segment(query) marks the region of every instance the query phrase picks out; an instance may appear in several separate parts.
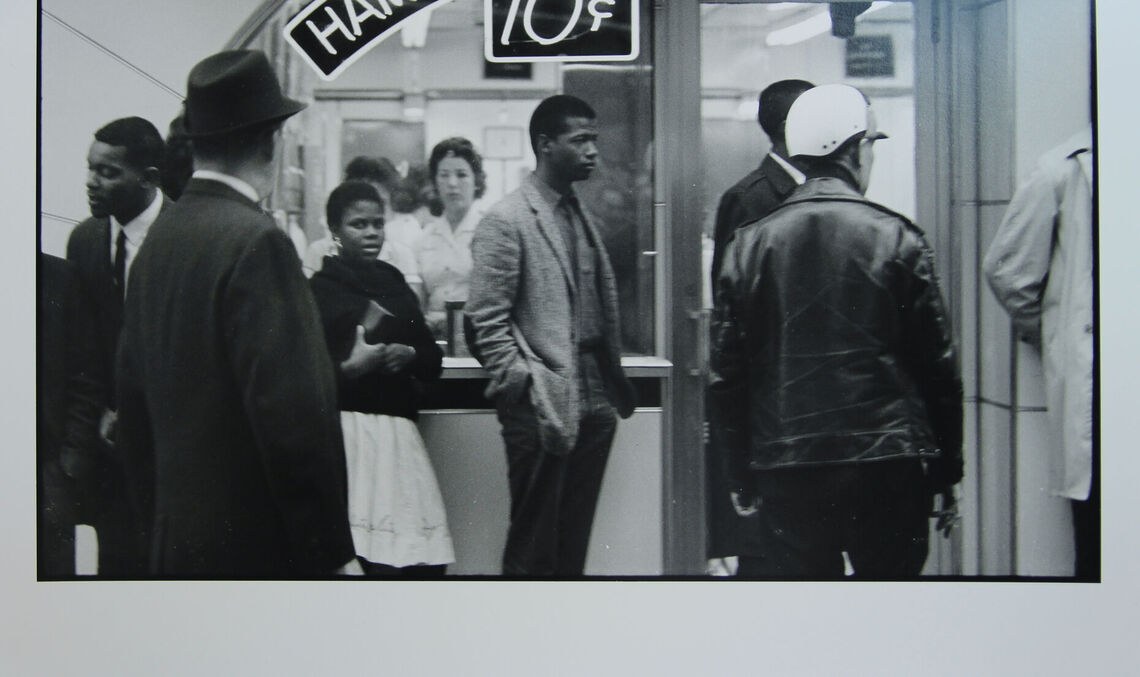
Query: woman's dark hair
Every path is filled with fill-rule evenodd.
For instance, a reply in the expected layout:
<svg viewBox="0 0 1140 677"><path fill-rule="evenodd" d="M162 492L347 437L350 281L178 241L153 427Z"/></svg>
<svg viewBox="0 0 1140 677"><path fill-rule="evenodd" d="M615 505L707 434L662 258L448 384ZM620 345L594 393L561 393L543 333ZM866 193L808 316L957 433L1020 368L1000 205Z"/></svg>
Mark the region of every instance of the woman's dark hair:
<svg viewBox="0 0 1140 677"><path fill-rule="evenodd" d="M356 156L345 166L344 181L367 181L377 183L392 191L399 181L399 173L391 161L384 157L376 158L364 156Z"/></svg>
<svg viewBox="0 0 1140 677"><path fill-rule="evenodd" d="M474 175L475 185L475 198L483 197L486 187L486 176L482 166L482 159L470 141L462 137L451 137L439 142L433 149L429 158L429 176L433 186L440 162L446 157L453 156L466 160L471 167Z"/></svg>
<svg viewBox="0 0 1140 677"><path fill-rule="evenodd" d="M376 188L369 183L362 181L346 181L338 186L330 193L326 205L326 218L328 227L332 231L337 231L341 228L344 212L354 203L360 201L369 201L377 203L383 212L384 202Z"/></svg>
<svg viewBox="0 0 1140 677"><path fill-rule="evenodd" d="M434 182L429 173L426 165L413 165L409 167L405 182L409 190L415 191L415 205L408 211L412 211L421 206L426 206L433 216L440 216L443 212L442 207L435 189Z"/></svg>

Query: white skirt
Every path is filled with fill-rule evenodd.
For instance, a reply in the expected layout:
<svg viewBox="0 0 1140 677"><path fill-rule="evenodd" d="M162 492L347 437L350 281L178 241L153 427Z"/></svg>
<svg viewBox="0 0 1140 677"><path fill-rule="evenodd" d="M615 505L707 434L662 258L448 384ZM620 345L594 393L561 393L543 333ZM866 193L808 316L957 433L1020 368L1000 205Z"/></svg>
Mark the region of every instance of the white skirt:
<svg viewBox="0 0 1140 677"><path fill-rule="evenodd" d="M454 562L454 552L439 487L422 439L414 422L402 417L342 411L341 415L348 474L348 496L350 527L357 555L371 562L398 567L413 565L440 565Z"/></svg>

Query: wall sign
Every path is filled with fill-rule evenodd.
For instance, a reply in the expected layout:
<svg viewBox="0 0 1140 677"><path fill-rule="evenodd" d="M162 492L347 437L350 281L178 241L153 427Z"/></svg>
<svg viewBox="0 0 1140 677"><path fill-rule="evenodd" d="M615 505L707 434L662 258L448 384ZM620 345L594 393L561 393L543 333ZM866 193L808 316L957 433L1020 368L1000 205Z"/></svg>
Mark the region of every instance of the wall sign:
<svg viewBox="0 0 1140 677"><path fill-rule="evenodd" d="M492 62L484 60L484 72L483 77L486 79L498 79L531 80L533 77L533 64L529 63L509 62Z"/></svg>
<svg viewBox="0 0 1140 677"><path fill-rule="evenodd" d="M878 36L857 36L846 39L846 77L893 77L895 73L894 62L893 43L890 35Z"/></svg>
<svg viewBox="0 0 1140 677"><path fill-rule="evenodd" d="M629 61L637 58L639 49L639 0L485 0L485 58L492 62L591 61Z"/></svg>
<svg viewBox="0 0 1140 677"><path fill-rule="evenodd" d="M350 65L377 44L398 32L402 23L422 10L446 4L452 0L315 0L307 5L287 23L283 36L325 80L333 80Z"/></svg>

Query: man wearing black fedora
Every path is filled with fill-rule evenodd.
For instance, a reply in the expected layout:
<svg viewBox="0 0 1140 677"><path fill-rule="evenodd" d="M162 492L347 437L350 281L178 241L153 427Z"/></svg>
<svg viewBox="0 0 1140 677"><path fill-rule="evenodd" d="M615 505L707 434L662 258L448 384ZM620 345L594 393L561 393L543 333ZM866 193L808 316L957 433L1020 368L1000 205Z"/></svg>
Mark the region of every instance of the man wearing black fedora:
<svg viewBox="0 0 1140 677"><path fill-rule="evenodd" d="M346 474L334 375L315 306L291 241L257 205L274 187L281 125L305 106L283 95L265 54L257 51L225 51L202 60L188 74L184 127L193 144L194 172L180 200L155 222L130 274L118 368L120 442L132 470L137 499L150 524L150 575L162 577L201 578L305 578L357 572L346 509Z"/></svg>

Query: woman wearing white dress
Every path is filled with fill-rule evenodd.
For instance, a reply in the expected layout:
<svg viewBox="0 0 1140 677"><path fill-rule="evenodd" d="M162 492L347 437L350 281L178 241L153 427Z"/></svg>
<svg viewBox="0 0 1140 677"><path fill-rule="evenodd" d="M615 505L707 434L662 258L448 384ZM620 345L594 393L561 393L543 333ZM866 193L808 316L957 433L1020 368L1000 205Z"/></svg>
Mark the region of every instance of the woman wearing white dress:
<svg viewBox="0 0 1140 677"><path fill-rule="evenodd" d="M418 411L416 396L422 382L438 379L442 369L442 353L427 328L417 299L397 268L376 258L384 242L384 201L374 187L364 182L346 182L331 192L326 209L329 226L341 254L324 258L322 269L311 278L311 287L318 306L329 350L337 368L338 394L347 464L350 528L357 554L367 574L424 578L442 576L454 553L438 483L415 422Z"/></svg>
<svg viewBox="0 0 1140 677"><path fill-rule="evenodd" d="M425 315L429 327L437 338L444 338L446 327L446 302L467 300L468 282L472 267L470 244L476 227L485 209L478 199L483 195L486 186L481 157L467 138L453 137L442 141L434 147L429 158L429 173L444 212L427 223L415 247L416 259L426 298Z"/></svg>

